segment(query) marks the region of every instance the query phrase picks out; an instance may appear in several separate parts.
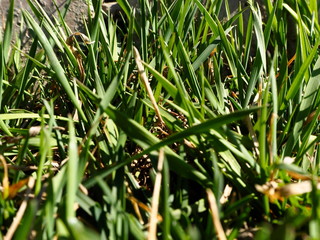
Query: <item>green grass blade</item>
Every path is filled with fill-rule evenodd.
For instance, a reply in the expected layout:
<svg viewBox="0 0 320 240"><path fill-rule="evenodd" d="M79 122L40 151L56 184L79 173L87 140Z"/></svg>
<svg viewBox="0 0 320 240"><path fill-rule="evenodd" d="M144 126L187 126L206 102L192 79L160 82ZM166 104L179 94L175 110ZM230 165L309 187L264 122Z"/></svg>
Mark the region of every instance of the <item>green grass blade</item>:
<svg viewBox="0 0 320 240"><path fill-rule="evenodd" d="M290 149L292 150L298 140L298 138L301 134L303 130L302 127L303 129L304 122L306 118L311 112L312 108L312 104L314 101L320 85L320 82L318 81L319 77L320 63L320 58L318 58L316 63L312 72L312 75L308 82L301 102L299 108L297 116L296 116L292 132L291 133L286 147L287 151L284 153L289 154Z"/></svg>
<svg viewBox="0 0 320 240"><path fill-rule="evenodd" d="M211 16L211 15L202 4L199 0L194 0L194 1L202 14L203 14L207 22L212 30L214 34L214 36L218 36L219 34L219 32L217 24L213 19Z"/></svg>
<svg viewBox="0 0 320 240"><path fill-rule="evenodd" d="M4 34L3 39L0 39L3 42L1 42L3 50L3 57L5 62L7 62L9 57L10 51L10 46L12 38L13 28L14 14L14 10L15 0L11 0L10 3L7 16L6 17L6 25Z"/></svg>
<svg viewBox="0 0 320 240"><path fill-rule="evenodd" d="M78 188L78 160L79 162L78 149L75 134L75 128L73 122L73 121L70 117L68 126L69 128L69 135L68 156L69 158L67 168L67 177L68 179L66 187L66 216L67 220L71 222L75 217L74 207L76 196L76 195Z"/></svg>
<svg viewBox="0 0 320 240"><path fill-rule="evenodd" d="M76 97L71 87L67 77L64 70L61 65L50 44L44 33L41 29L39 25L35 22L29 13L23 10L23 14L27 21L33 29L46 52L52 67L55 72L57 79L64 89L72 102L78 111L80 116L84 122L85 120L86 122L86 118L77 98Z"/></svg>
<svg viewBox="0 0 320 240"><path fill-rule="evenodd" d="M261 13L259 8L255 9L255 7L251 5L251 10L253 14L253 23L257 40L257 48L259 51L260 56L261 58L263 69L266 73L267 68L266 63L266 46L265 39L262 27L262 20Z"/></svg>
<svg viewBox="0 0 320 240"><path fill-rule="evenodd" d="M192 64L194 71L197 71L200 66L206 61L212 52L218 45L219 44L218 39L217 41L213 41L215 42L207 46L205 50L200 54L199 55L196 60Z"/></svg>
<svg viewBox="0 0 320 240"><path fill-rule="evenodd" d="M5 74L5 63L3 51L3 45L4 44L0 43L0 111L2 108L2 103L3 87L3 82Z"/></svg>
<svg viewBox="0 0 320 240"><path fill-rule="evenodd" d="M299 71L293 81L285 97L287 101L292 100L299 90L302 83L303 82L306 71L309 69L310 65L317 53L317 50L320 43L319 39L309 54L305 62L304 61ZM280 108L280 110L283 110L286 106L286 104L282 104Z"/></svg>
<svg viewBox="0 0 320 240"><path fill-rule="evenodd" d="M38 207L38 202L34 199L32 199L29 203L27 207L26 211L16 232L14 236L15 239L26 239L30 236L31 232L33 226L37 211Z"/></svg>
<svg viewBox="0 0 320 240"><path fill-rule="evenodd" d="M168 80L164 77L156 70L148 64L144 62L141 63L144 65L147 69L148 67L149 72L158 80L158 82L162 84L162 85L170 95L174 98L176 97L177 93L178 92L176 87Z"/></svg>

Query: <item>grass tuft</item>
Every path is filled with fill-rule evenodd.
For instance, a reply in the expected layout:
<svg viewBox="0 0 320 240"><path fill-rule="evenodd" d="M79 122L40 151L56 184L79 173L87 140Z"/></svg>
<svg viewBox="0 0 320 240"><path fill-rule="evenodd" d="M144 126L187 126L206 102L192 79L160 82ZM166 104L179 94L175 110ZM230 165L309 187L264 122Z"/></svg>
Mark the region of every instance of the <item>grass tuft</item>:
<svg viewBox="0 0 320 240"><path fill-rule="evenodd" d="M107 239L239 239L249 235L253 239L319 239L319 133L320 107L319 74L320 64L319 55L320 33L317 1L267 1L259 5L253 0L232 8L231 1L163 0L159 2L139 0L136 7L125 0L117 1L122 10L116 16L107 11L102 0L89 2L87 19L82 32L72 33L65 19L70 0L54 19L48 16L37 1L29 0L30 12L23 10L21 32L26 26L31 37L30 49L21 48L21 39L13 37L14 0L11 2L0 44L0 212L1 238L12 239L40 238Z"/></svg>

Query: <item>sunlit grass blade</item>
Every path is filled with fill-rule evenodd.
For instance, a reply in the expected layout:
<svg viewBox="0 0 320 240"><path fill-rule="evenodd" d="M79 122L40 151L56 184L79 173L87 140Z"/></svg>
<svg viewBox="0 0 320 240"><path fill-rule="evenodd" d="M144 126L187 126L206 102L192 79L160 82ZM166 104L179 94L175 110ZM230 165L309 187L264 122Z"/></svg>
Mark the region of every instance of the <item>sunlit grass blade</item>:
<svg viewBox="0 0 320 240"><path fill-rule="evenodd" d="M232 76L236 76L237 75L237 71L236 62L234 58L232 47L229 40L228 40L223 28L217 17L214 18L217 24L219 33L221 39L221 43L225 52L225 55L227 59L230 69Z"/></svg>
<svg viewBox="0 0 320 240"><path fill-rule="evenodd" d="M278 92L276 78L274 66L274 60L275 62L274 58L271 65L270 76L270 81L272 96L272 103L273 103L271 116L270 119L270 125L269 138L268 136L269 142L270 160L270 164L273 164L275 160L276 162L277 160L277 133L278 113Z"/></svg>
<svg viewBox="0 0 320 240"><path fill-rule="evenodd" d="M20 78L18 76L15 84L18 85L19 89L18 95L15 105L16 103L17 109L18 107L23 99L24 99L24 92L31 74L33 72L34 68L37 65L33 64L32 60L28 58L26 61L26 65L24 67L21 71ZM33 58L36 58L36 51L38 43L37 41L34 41L30 49L28 57L29 56ZM37 56L41 57L41 53Z"/></svg>
<svg viewBox="0 0 320 240"><path fill-rule="evenodd" d="M59 40L61 37L56 28L51 20L51 19L43 8L40 3L34 0L27 0L27 1L29 5L32 10L33 14L37 17L39 22L41 22L41 25L45 28L47 32L50 37L48 40L53 47L54 43L63 53L63 48ZM22 15L25 17L23 13Z"/></svg>
<svg viewBox="0 0 320 240"><path fill-rule="evenodd" d="M187 52L183 45L181 38L178 35L178 51L182 60L182 63L184 67L187 71L187 75L188 77L189 83L194 92L196 97L199 99L201 99L200 86L199 81L197 78L194 70Z"/></svg>
<svg viewBox="0 0 320 240"><path fill-rule="evenodd" d="M257 38L257 48L259 52L262 62L263 69L266 73L267 68L266 64L266 45L262 27L262 20L261 13L259 8L258 6L256 10L256 7L251 5L251 10L253 14L253 23L255 31L255 34Z"/></svg>
<svg viewBox="0 0 320 240"><path fill-rule="evenodd" d="M243 62L243 66L246 68L249 62L250 55L251 51L251 48L253 36L252 32L253 30L253 15L251 11L250 10L249 16L247 22L246 30L245 34L244 47L243 45L244 51ZM242 91L241 88L240 91ZM243 100L243 97L242 98Z"/></svg>

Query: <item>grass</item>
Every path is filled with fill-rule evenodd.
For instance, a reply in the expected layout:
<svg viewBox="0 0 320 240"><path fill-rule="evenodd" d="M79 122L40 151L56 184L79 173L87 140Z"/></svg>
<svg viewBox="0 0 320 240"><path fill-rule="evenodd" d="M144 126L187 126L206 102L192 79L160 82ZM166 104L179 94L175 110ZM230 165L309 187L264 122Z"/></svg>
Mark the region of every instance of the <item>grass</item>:
<svg viewBox="0 0 320 240"><path fill-rule="evenodd" d="M58 18L50 18L36 1L28 0L32 12L22 11L22 18L32 37L29 49L21 48L21 40L13 35L13 0L7 16L6 27L2 33L0 47L0 128L1 132L0 157L0 173L1 185L0 212L1 237L20 239L32 238L37 239L218 239L234 239L249 235L256 239L320 239L319 148L320 61L319 54L320 35L317 0L299 1L266 0L262 6L250 1L231 14L227 1L215 0L203 2L198 0L161 1L157 4L143 0L139 1L140 9L132 9L126 0L117 0L123 11L122 17L115 19L102 9L102 0L88 1L95 14L88 12L88 21L83 24L83 33L72 33L64 20L65 12L59 12ZM222 9L226 9L225 19L220 20Z"/></svg>

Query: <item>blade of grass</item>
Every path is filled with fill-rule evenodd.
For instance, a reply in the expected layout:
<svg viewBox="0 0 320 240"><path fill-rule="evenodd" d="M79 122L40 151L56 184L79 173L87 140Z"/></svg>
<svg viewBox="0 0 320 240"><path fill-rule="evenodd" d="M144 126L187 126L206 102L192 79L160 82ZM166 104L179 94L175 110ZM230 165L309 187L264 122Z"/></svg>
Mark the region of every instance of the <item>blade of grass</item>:
<svg viewBox="0 0 320 240"><path fill-rule="evenodd" d="M266 44L264 34L262 28L262 19L260 10L257 4L257 11L253 5L250 5L252 13L253 13L253 23L257 39L257 48L259 51L260 56L261 58L263 69L266 73L267 70L266 61Z"/></svg>
<svg viewBox="0 0 320 240"><path fill-rule="evenodd" d="M296 21L299 21L299 17L297 13L293 10L295 9L291 9L293 8L291 7L286 3L283 3L283 7L289 12ZM310 31L307 25L303 22L302 24L303 30L304 31L308 34L306 35L310 35Z"/></svg>
<svg viewBox="0 0 320 240"><path fill-rule="evenodd" d="M153 67L146 63L142 61L142 63L147 69L148 67L149 72L158 80L158 82L162 84L162 85L171 96L171 97L175 99L178 91L177 92L177 88L167 79L163 76L156 70Z"/></svg>
<svg viewBox="0 0 320 240"><path fill-rule="evenodd" d="M37 17L39 22L41 22L41 26L43 26L46 30L50 37L49 39L48 37L48 41L51 45L52 47L55 43L59 49L63 52L64 52L64 50L59 40L58 41L59 37L61 40L62 38L58 32L54 24L51 20L46 11L44 10L39 2L34 0L27 0L28 3L33 12L33 14ZM23 13L22 15L25 17Z"/></svg>
<svg viewBox="0 0 320 240"><path fill-rule="evenodd" d="M214 36L219 36L219 31L217 25L217 24L213 19L211 16L211 15L202 4L199 0L194 0L194 1L202 14L203 14L207 22L212 30L214 34Z"/></svg>
<svg viewBox="0 0 320 240"><path fill-rule="evenodd" d="M6 17L6 25L4 33L3 39L1 39L2 43L1 41L3 52L3 56L4 62L7 62L10 55L10 46L12 38L13 28L14 14L14 10L15 0L11 0L10 3L7 16Z"/></svg>
<svg viewBox="0 0 320 240"><path fill-rule="evenodd" d="M151 209L149 224L148 236L147 240L156 240L157 238L157 222L158 222L157 218L159 205L160 197L161 185L162 177L162 173L165 155L163 149L159 149L159 156L157 168L157 172L154 187L152 198Z"/></svg>
<svg viewBox="0 0 320 240"><path fill-rule="evenodd" d="M37 195L40 193L41 189L43 183L42 178L43 175L45 162L48 157L50 159L51 152L50 154L50 144L48 144L50 141L50 136L52 129L52 122L46 129L44 119L42 116L41 121L40 140L40 147L39 151L40 155L39 164L38 162L37 176L35 188L35 195Z"/></svg>
<svg viewBox="0 0 320 240"><path fill-rule="evenodd" d="M69 158L67 168L67 179L68 179L66 187L66 217L68 222L73 222L75 218L74 204L75 204L77 189L78 191L78 160L79 162L78 149L75 134L75 128L73 122L73 121L69 116L69 121L68 125L69 129L69 135L68 156Z"/></svg>
<svg viewBox="0 0 320 240"><path fill-rule="evenodd" d="M221 223L219 216L219 211L217 205L216 199L211 189L207 189L207 194L210 208L213 220L214 226L215 229L219 240L225 240L227 239Z"/></svg>
<svg viewBox="0 0 320 240"><path fill-rule="evenodd" d="M33 199L29 202L29 197L31 193L32 188L34 187L35 181L32 177L30 177L28 183L27 193L26 196L23 201L20 205L19 209L16 214L16 217L13 222L4 239L12 239L13 235L15 238L22 239L27 239L30 234L34 220L37 211L38 205L37 200Z"/></svg>
<svg viewBox="0 0 320 240"><path fill-rule="evenodd" d="M320 84L318 79L320 74L320 58L318 58L316 63L312 72L312 75L307 84L301 103L299 107L298 113L295 119L294 123L293 128L289 137L284 153L287 154L284 156L289 156L289 155L296 144L299 138L299 137L302 133L305 119L311 112L312 103L313 103L316 97ZM296 88L298 88L298 85L296 85ZM289 90L290 91L291 87Z"/></svg>
<svg viewBox="0 0 320 240"><path fill-rule="evenodd" d="M163 186L165 186L162 190L162 196L161 194L162 203L163 215L162 213L163 219L162 226L165 240L170 239L171 239L170 230L170 220L171 222L170 209L169 197L170 191L170 175L168 163L166 159L164 160L163 169Z"/></svg>
<svg viewBox="0 0 320 240"><path fill-rule="evenodd" d="M271 64L271 68L269 76L270 80L271 89L272 95L272 104L273 102L272 111L270 122L270 129L269 138L270 144L270 164L273 164L277 157L277 133L278 113L278 94L276 78L275 73L275 60L276 56L275 56Z"/></svg>
<svg viewBox="0 0 320 240"><path fill-rule="evenodd" d="M141 62L141 58L138 50L134 47L133 46L135 60L137 65L140 77L151 101L157 116L159 121L160 125L164 125L164 121L163 120L160 112L156 101L155 99L151 88L147 77L143 66Z"/></svg>
<svg viewBox="0 0 320 240"><path fill-rule="evenodd" d="M200 88L199 82L197 78L194 70L191 63L190 59L186 50L183 45L182 41L179 35L177 28L174 27L174 31L176 34L176 38L178 41L178 45L177 50L181 58L183 67L187 70L186 71L190 86L195 93L195 95L200 101L201 97ZM169 22L171 22L171 24L170 25L174 26L174 23L170 15L168 14L167 14Z"/></svg>
<svg viewBox="0 0 320 240"><path fill-rule="evenodd" d="M320 43L320 40L318 40L315 44L315 45L309 54L305 62L304 61L299 71L293 81L286 95L286 101L288 101L292 99L296 95L300 88L302 81L304 80L305 72L309 69L310 65L317 53L317 50ZM280 110L284 110L287 104L283 103L280 108Z"/></svg>
<svg viewBox="0 0 320 240"><path fill-rule="evenodd" d="M73 92L65 73L64 69L63 69L48 40L45 36L45 35L39 26L33 19L29 13L23 10L23 14L27 21L31 26L35 32L38 38L46 52L52 67L58 80L70 98L71 101L77 109L81 118L84 122L86 122L86 118L82 109L78 101L78 100Z"/></svg>
<svg viewBox="0 0 320 240"><path fill-rule="evenodd" d="M2 108L2 103L3 87L3 81L5 74L5 62L3 50L3 45L0 41L0 111Z"/></svg>

